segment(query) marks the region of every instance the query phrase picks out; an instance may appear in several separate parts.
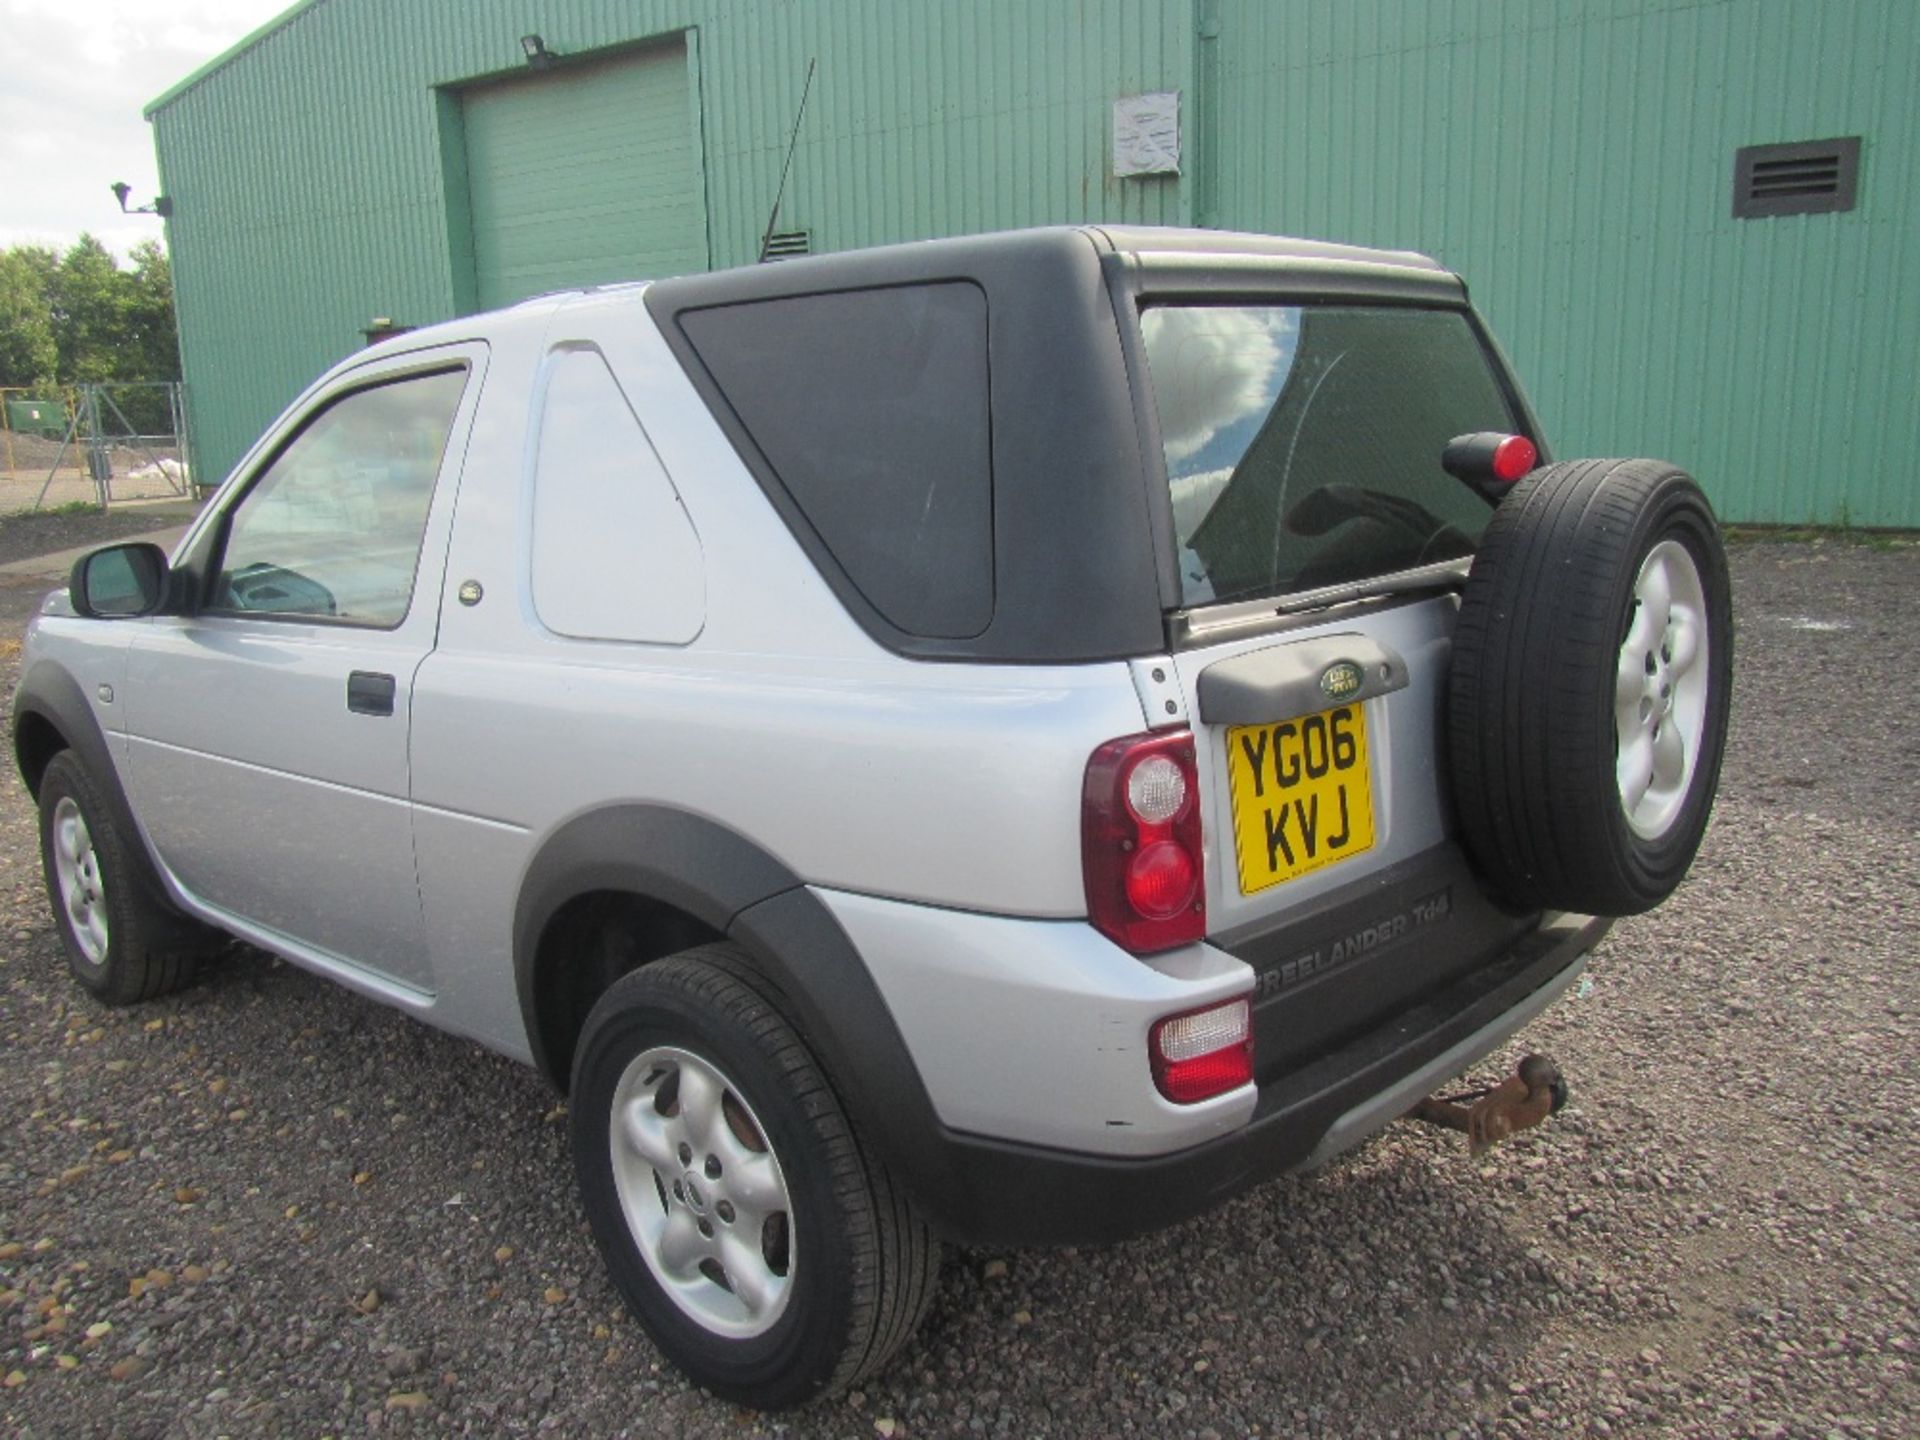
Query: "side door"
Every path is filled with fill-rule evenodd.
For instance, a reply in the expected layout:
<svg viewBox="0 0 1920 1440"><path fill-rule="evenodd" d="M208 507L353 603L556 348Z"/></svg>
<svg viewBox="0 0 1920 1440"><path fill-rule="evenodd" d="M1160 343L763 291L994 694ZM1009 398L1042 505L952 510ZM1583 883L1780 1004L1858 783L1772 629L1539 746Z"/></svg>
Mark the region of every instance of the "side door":
<svg viewBox="0 0 1920 1440"><path fill-rule="evenodd" d="M453 496L486 358L483 345L435 347L346 372L293 416L243 482L228 489L181 561L188 613L155 619L132 642L126 676L128 767L137 807L163 860L188 891L212 906L334 961L346 961L423 991L431 986L413 847L408 767L412 680L434 641Z"/></svg>

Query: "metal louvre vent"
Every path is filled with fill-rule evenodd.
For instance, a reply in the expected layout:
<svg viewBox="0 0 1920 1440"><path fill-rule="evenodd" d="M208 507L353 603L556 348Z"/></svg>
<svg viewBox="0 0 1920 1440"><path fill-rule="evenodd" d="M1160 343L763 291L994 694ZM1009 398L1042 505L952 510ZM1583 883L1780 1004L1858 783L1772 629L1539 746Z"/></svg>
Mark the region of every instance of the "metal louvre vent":
<svg viewBox="0 0 1920 1440"><path fill-rule="evenodd" d="M1853 136L1825 140L1746 147L1736 152L1733 212L1735 219L1849 211L1855 209L1861 137Z"/></svg>
<svg viewBox="0 0 1920 1440"><path fill-rule="evenodd" d="M807 229L796 230L772 232L767 238L762 259L768 262L810 254L810 233Z"/></svg>

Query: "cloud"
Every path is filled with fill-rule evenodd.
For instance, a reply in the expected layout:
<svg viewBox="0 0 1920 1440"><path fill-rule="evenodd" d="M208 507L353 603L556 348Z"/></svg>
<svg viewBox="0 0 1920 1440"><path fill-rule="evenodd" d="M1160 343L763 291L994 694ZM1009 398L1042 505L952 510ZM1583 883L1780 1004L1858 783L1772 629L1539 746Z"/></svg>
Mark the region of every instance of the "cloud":
<svg viewBox="0 0 1920 1440"><path fill-rule="evenodd" d="M1193 456L1229 424L1264 412L1271 405L1283 360L1290 355L1295 312L1280 307L1250 308L1167 306L1147 310L1142 322L1155 363L1153 380L1164 448L1170 468Z"/></svg>
<svg viewBox="0 0 1920 1440"><path fill-rule="evenodd" d="M288 7L289 0L10 0L0 0L0 30L13 63L0 93L0 136L5 136L4 179L0 179L0 247L31 241L65 248L86 230L123 255L134 242L163 235L157 216L123 217L108 187L118 179L131 185L130 204L147 204L159 189L151 132L141 113L146 104L212 57Z"/></svg>
<svg viewBox="0 0 1920 1440"><path fill-rule="evenodd" d="M1225 489L1236 468L1230 465L1206 471L1170 477L1170 489L1176 532L1181 537L1192 536Z"/></svg>

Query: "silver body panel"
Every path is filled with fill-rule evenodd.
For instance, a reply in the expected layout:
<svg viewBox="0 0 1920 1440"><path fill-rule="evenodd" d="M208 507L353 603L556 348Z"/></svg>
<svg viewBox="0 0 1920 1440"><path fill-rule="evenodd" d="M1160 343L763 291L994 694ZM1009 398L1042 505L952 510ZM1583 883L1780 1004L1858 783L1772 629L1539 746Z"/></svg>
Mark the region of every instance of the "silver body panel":
<svg viewBox="0 0 1920 1440"><path fill-rule="evenodd" d="M1248 965L1203 943L1139 961L1083 923L987 916L829 891L821 896L866 959L920 1070L941 1120L951 1129L1057 1148L1109 1155L1151 1155L1184 1148L1245 1125L1257 1103L1254 1086L1245 1086L1200 1104L1174 1105L1159 1095L1150 1078L1147 1044L1150 1025L1162 1016L1247 994L1253 978Z"/></svg>

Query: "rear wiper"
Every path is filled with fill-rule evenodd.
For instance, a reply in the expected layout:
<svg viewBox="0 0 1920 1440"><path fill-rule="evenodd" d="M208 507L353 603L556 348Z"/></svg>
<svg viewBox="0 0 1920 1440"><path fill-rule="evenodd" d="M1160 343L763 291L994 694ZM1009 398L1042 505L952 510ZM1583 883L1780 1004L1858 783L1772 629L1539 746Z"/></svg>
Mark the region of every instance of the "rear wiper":
<svg viewBox="0 0 1920 1440"><path fill-rule="evenodd" d="M1287 614L1379 597L1400 596L1427 590L1453 590L1463 585L1473 557L1468 554L1384 575L1289 594L1272 601L1275 614Z"/></svg>

